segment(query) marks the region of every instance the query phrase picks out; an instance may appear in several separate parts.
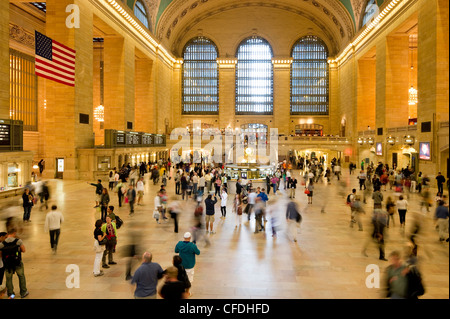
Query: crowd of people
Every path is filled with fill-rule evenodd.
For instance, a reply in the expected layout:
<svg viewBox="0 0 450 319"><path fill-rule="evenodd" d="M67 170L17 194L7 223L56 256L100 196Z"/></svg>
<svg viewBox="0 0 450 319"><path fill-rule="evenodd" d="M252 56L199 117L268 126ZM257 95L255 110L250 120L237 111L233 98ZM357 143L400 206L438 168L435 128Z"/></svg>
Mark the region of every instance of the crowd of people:
<svg viewBox="0 0 450 319"><path fill-rule="evenodd" d="M135 285L135 298L189 298L192 294L192 286L196 261L195 256L201 254L197 244L201 240L205 240L205 247L209 246L211 236L217 232L214 228L216 207L220 207L220 217L223 221L230 215L226 208L231 205L235 229L239 229L243 224L249 225L253 215L254 221L254 233L266 232L267 224L274 239L284 229L288 239L296 244L299 226L302 221L302 213L296 197L297 189L301 188L307 199L307 205L313 205L316 183L331 184L337 180L339 185L343 185L340 159L333 158L328 166L323 158L300 158L293 161L280 162L272 173L265 177L265 187L255 186L250 181L232 180L221 165L180 163L175 165L169 162L147 163L132 166L128 164L109 172L108 186L103 186L102 180L88 184L94 187L95 207L101 215L94 225L94 246L95 254L93 272L94 277L105 275L103 270L117 264L114 258L116 251L118 233L123 221L114 211L112 192L116 193L118 206L128 203L130 216L134 216L134 205L144 205L145 182L148 181L159 188L154 197L153 217L158 224L173 221L175 234L179 232L179 215L187 210L184 203L192 203L193 224L174 248L173 264L165 269L153 261L151 252L146 251L140 254L134 244L128 247L125 256L129 258L125 278ZM423 213L428 213L432 207L430 179L420 172L416 173L408 167L404 169L389 168L388 164L366 165L363 161L359 174L352 174L356 167L351 165L350 174L358 179L361 196L354 187L345 202L350 208L350 227L357 225L359 231L364 231L362 217L368 211L372 210L370 235L362 247L362 254L367 256L366 249L371 242L375 242L379 248L379 260L387 261L385 253L385 230L396 225L394 216L397 212L400 228L404 233L409 207L409 196L413 193L419 194ZM391 264L387 269L388 280L386 290L391 298L408 298L421 296L418 286L412 291L406 280L417 281L421 274L416 263L408 263L417 258L417 245L415 238L421 227L415 227L409 235L408 261L400 263L400 253L396 251L390 254ZM40 210L49 208L50 190L47 181L26 185L22 198L23 206L23 223L30 223L32 206L40 204ZM448 241L448 205L442 189L446 179L439 173L436 178L437 189L434 219L440 242ZM55 204L46 215L45 231L49 233L51 250L56 254L61 224L65 219ZM15 294L12 284L12 274L17 273L20 283L20 293L23 298L28 295L22 263L17 261L13 266L0 267L0 286L5 272L8 297ZM21 252L26 252L23 243L16 235L18 226L10 223L7 233L0 233L0 251L5 251L7 245L13 246ZM140 258L142 264L132 273L131 261ZM166 187L173 178L174 195L169 197ZM388 188L394 191L394 196L383 196ZM235 184L235 194L230 194L231 182ZM373 202L373 208L367 208L366 204L370 198ZM282 199L287 199L285 208L279 204ZM162 278L164 282L158 292L157 285ZM323 214L326 204L321 203ZM403 277L399 278L399 271Z"/></svg>

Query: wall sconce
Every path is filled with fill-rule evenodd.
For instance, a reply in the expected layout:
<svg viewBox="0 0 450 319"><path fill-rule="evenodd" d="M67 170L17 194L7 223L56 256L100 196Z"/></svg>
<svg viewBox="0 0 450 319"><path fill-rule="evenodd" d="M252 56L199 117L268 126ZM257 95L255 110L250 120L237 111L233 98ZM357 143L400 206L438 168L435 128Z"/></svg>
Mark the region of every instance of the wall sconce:
<svg viewBox="0 0 450 319"><path fill-rule="evenodd" d="M373 138L368 138L368 144L373 145L374 143L374 142Z"/></svg>
<svg viewBox="0 0 450 319"><path fill-rule="evenodd" d="M412 136L409 135L405 136L403 140L404 142L404 144L411 145L413 145L415 142L415 138Z"/></svg>
<svg viewBox="0 0 450 319"><path fill-rule="evenodd" d="M391 136L387 137L387 140L386 140L388 144L392 145L391 146L395 144L395 138Z"/></svg>

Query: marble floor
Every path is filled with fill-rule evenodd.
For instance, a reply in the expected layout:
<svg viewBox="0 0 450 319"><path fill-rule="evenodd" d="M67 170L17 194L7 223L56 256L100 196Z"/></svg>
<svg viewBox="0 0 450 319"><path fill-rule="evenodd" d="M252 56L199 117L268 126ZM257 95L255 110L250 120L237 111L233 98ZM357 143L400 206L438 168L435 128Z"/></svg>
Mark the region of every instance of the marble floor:
<svg viewBox="0 0 450 319"><path fill-rule="evenodd" d="M388 262L379 260L377 247L371 241L367 249L368 257L362 255L361 250L370 234L371 199L365 207L368 214L363 216L364 231L349 227L350 214L345 199L350 190L358 185L357 177L344 172L342 181L332 180L331 184L318 183L314 192L313 204L309 205L301 187L296 192L296 200L301 208L303 220L298 232L298 242L288 241L283 224L276 238L272 237L269 221L265 232L254 234L254 219L235 229L235 216L231 211L231 195L228 200L227 219L221 220L219 203L216 208L215 234L208 235L211 244L207 248L204 241L197 242L201 253L197 258L191 299L271 299L383 299L382 289L366 287L366 278L371 274L365 270L368 265L378 265L382 274ZM59 247L56 256L51 251L48 234L44 232L45 209L33 208L30 223L24 224L20 235L27 249L23 256L29 299L133 299L134 286L124 279L127 260L122 254L122 249L137 237L141 251L150 251L153 255L153 260L165 268L171 265L175 245L192 226L193 202L183 202L184 209L180 217L179 233L174 233L172 221L158 225L152 217L154 195L160 186L147 181L145 186L144 205L136 207L134 216L128 216L128 206L118 208L117 199L113 194L111 204L116 206L116 212L125 222L119 230L117 251L114 258L118 264L104 270L105 276L94 277L92 272L94 259L93 234L95 220L101 215L94 207L94 187L83 181L50 180L51 204L56 204L64 215L65 221L62 226ZM387 229L386 244L386 255L395 250L404 251L409 230L414 220L420 220L423 230L418 238L419 250L419 263L426 289L423 299L449 299L449 243L439 242L432 217L434 209L428 214L420 214L418 194L409 194L410 207L406 217L406 233L402 232L396 215L395 225ZM22 217L19 197L0 199L1 213L0 231L5 230L3 219L9 216ZM74 264L79 271L79 288L71 288L65 284ZM287 197L279 193L275 204L280 214L284 214ZM173 179L167 186L169 196L174 194ZM18 294L18 278L14 275L14 285ZM385 198L395 194L388 189L384 194ZM275 196L270 194L269 204L274 203ZM141 263L137 259L133 265L133 270Z"/></svg>

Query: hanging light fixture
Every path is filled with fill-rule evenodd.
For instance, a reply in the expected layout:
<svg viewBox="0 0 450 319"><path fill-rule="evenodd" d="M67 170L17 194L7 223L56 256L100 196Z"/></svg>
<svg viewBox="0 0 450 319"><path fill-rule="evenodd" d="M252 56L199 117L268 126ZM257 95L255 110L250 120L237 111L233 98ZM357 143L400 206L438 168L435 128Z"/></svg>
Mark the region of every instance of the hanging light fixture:
<svg viewBox="0 0 450 319"><path fill-rule="evenodd" d="M100 105L96 106L94 110L93 115L95 120L99 122L104 123L104 105L103 107L104 101L104 70L103 51L104 53L103 42L104 42L103 38L95 38L94 41L100 43L100 48L101 52L100 59ZM101 129L103 128L102 124L101 125Z"/></svg>
<svg viewBox="0 0 450 319"><path fill-rule="evenodd" d="M98 105L94 110L94 119L98 121L99 122L104 122L104 106L102 105Z"/></svg>
<svg viewBox="0 0 450 319"><path fill-rule="evenodd" d="M411 106L413 106L417 104L418 102L418 91L414 87L412 83L411 86L409 90L409 95L408 104ZM414 51L415 45L414 47L415 41L415 35L411 35L413 36L410 36L410 44L411 60L410 58L411 64L411 74L414 67Z"/></svg>

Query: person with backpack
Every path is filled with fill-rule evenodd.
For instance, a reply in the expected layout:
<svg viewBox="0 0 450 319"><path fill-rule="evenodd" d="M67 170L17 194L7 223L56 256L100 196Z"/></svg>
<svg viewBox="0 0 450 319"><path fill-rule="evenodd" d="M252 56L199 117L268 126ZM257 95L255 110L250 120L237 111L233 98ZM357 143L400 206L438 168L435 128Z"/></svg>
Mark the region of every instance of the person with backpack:
<svg viewBox="0 0 450 319"><path fill-rule="evenodd" d="M7 232L6 240L0 243L0 252L2 260L5 270L5 276L7 291L8 296L15 295L14 291L13 280L13 276L15 272L19 279L20 294L21 298L25 298L29 293L26 286L26 280L24 270L24 266L22 260L22 253L25 253L26 250L24 245L22 239L17 237L17 231L14 227L10 227Z"/></svg>

